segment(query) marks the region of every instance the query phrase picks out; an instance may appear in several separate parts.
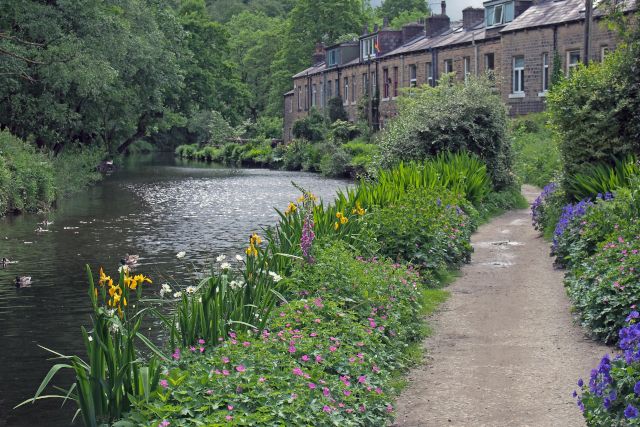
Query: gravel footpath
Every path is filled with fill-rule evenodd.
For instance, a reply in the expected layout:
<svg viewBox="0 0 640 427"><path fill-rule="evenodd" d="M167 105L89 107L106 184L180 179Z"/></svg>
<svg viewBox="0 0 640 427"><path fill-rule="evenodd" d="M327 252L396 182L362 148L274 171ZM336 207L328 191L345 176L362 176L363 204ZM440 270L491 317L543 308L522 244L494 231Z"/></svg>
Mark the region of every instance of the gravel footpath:
<svg viewBox="0 0 640 427"><path fill-rule="evenodd" d="M462 269L462 276L448 288L452 296L429 321L435 332L424 344L427 354L426 364L411 371L409 375L410 383L398 399L396 426L583 426L584 422L571 394L579 377L586 377L608 348L589 339L581 328L574 323L562 283L563 273L553 269L548 245L531 226L529 209L508 212L479 228L471 240L475 249L471 263ZM523 186L523 193L531 203L540 191L535 187Z"/></svg>

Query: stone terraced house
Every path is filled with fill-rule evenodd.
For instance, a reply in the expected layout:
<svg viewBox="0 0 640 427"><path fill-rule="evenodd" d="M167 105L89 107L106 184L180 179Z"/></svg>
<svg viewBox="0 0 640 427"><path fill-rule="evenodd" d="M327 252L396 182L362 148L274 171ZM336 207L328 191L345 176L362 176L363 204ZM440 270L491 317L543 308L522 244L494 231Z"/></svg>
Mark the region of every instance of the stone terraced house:
<svg viewBox="0 0 640 427"><path fill-rule="evenodd" d="M399 30L391 29L386 20L382 28L375 27L372 33L366 32L356 40L327 47L317 44L312 66L293 76L293 90L284 94L284 141L291 141L294 121L306 116L313 107L326 114L328 102L331 98L340 97L351 121L366 117L373 130L383 128L388 120L396 114L396 99L403 89L427 84L433 87L444 73L454 73L456 80L463 81L471 75L489 73L512 115L542 111L553 71L554 58L566 75L585 58L585 0L491 0L483 2L484 8L465 8L461 22L452 23L446 13L446 2L442 1L440 14L432 14L419 22L406 25ZM590 32L589 61L599 61L619 43L615 33L604 25L603 12L596 2ZM626 13L635 9L635 2L628 0L617 5Z"/></svg>

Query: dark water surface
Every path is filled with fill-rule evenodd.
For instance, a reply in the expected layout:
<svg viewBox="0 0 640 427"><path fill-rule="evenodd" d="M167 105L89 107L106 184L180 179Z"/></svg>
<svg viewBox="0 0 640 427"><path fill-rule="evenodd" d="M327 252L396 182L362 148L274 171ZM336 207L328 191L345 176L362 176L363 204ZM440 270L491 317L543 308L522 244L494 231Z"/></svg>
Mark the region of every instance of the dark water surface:
<svg viewBox="0 0 640 427"><path fill-rule="evenodd" d="M137 271L152 276L156 292L160 283L169 281L185 286L194 283L194 270L206 265L219 254L226 254L228 259L241 252L250 233L275 223L277 216L272 207L283 208L300 194L290 183L295 182L327 201L332 200L336 190L347 185L346 181L326 179L313 174L252 169L234 169L175 161L171 156L156 156L129 159L123 169L100 184L72 197L60 201L58 209L46 215L25 215L0 219L0 255L19 262L0 270L0 426L70 426L73 404L67 404L63 410L59 409L60 401L52 400L12 410L16 404L32 396L53 362L46 359L50 356L38 344L66 354L81 354L80 326L89 324L89 305L84 265L89 263L95 270L102 265L108 273L115 275L119 261L125 253L141 255ZM33 276L33 287L16 290L13 284L17 275ZM38 223L46 219L53 222L46 232L37 233ZM66 388L72 379L68 376L54 382ZM183 261L175 258L179 251L187 252Z"/></svg>

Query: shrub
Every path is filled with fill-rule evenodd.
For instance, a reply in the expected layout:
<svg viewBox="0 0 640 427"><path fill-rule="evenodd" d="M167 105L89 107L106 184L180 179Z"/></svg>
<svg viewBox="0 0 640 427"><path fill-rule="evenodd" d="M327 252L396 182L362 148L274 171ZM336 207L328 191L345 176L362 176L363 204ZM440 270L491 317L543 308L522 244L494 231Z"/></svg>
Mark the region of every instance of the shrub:
<svg viewBox="0 0 640 427"><path fill-rule="evenodd" d="M181 145L175 148L175 154L179 157L189 159L193 159L195 158L199 148L197 144L192 144L188 145Z"/></svg>
<svg viewBox="0 0 640 427"><path fill-rule="evenodd" d="M343 148L339 147L333 147L333 152L323 155L320 164L320 169L323 175L330 177L341 177L347 175L351 158Z"/></svg>
<svg viewBox="0 0 640 427"><path fill-rule="evenodd" d="M349 141L355 138L359 135L359 131L358 127L354 124L347 121L339 120L335 120L330 126L328 135L328 139L336 143L344 143Z"/></svg>
<svg viewBox="0 0 640 427"><path fill-rule="evenodd" d="M344 110L343 101L340 96L329 99L328 104L328 114L330 123L333 123L339 120L346 122L349 120L348 115L345 109Z"/></svg>
<svg viewBox="0 0 640 427"><path fill-rule="evenodd" d="M67 195L82 190L87 186L95 183L102 179L102 175L98 172L96 168L104 158L106 152L104 148L99 146L79 146L69 145L60 153L52 159L55 176L55 186L57 195Z"/></svg>
<svg viewBox="0 0 640 427"><path fill-rule="evenodd" d="M471 204L462 197L440 188L415 190L400 198L397 202L373 212L370 221L376 233L377 238L381 245L380 253L401 262L410 262L420 269L433 272L444 269L453 268L469 260L472 249L469 243L470 234L475 228L477 213ZM423 218L430 218L426 223Z"/></svg>
<svg viewBox="0 0 640 427"><path fill-rule="evenodd" d="M633 79L637 79L637 71L634 67L633 47L622 47L606 57L603 63L593 62L587 67L582 67L572 73L570 77L553 86L547 98L551 123L559 138L559 147L563 162L565 180L569 179L584 170L585 167L601 164L613 166L616 160L631 154L640 154L640 148L637 143L638 134L637 91L632 88Z"/></svg>
<svg viewBox="0 0 640 427"><path fill-rule="evenodd" d="M273 150L269 142L263 142L258 144L252 144L250 148L243 153L242 160L243 164L252 164L256 165L267 166L272 163L273 154Z"/></svg>
<svg viewBox="0 0 640 427"><path fill-rule="evenodd" d="M445 151L459 152L468 151L476 154L487 164L487 168L496 189L506 188L514 182L511 147L507 135L507 115L506 108L493 88L493 84L485 78L472 78L467 84L457 84L444 80L436 88L426 87L412 89L412 97L404 97L399 100L399 114L389 124L379 136L381 151L380 163L384 168L403 160L411 160L424 159Z"/></svg>
<svg viewBox="0 0 640 427"><path fill-rule="evenodd" d="M542 187L550 183L561 170L560 155L551 130L546 125L545 114L533 114L514 120L511 125L512 131L514 158L514 170L517 176L525 183L531 184Z"/></svg>
<svg viewBox="0 0 640 427"><path fill-rule="evenodd" d="M629 156L624 160L618 161L612 166L601 164L589 167L585 170L566 179L567 191L577 200L596 197L596 195L614 191L620 188L628 187L631 179L636 176L640 176L640 164L637 163L634 156Z"/></svg>
<svg viewBox="0 0 640 427"><path fill-rule="evenodd" d="M317 109L312 108L307 116L296 121L293 126L292 131L294 137L304 139L312 142L316 142L324 140L326 133L326 124L324 118L321 113L319 113Z"/></svg>
<svg viewBox="0 0 640 427"><path fill-rule="evenodd" d="M342 147L351 158L349 165L349 168L352 175L357 176L365 176L370 168L374 161L374 157L379 153L379 147L375 144L371 144L364 142L360 139L356 139L343 145Z"/></svg>

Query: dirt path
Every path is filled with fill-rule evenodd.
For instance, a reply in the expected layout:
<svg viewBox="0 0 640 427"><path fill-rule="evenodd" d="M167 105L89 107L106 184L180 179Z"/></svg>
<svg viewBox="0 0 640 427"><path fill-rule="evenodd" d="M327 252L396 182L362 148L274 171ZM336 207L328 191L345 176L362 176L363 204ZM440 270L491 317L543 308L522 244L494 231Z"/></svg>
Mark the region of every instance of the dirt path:
<svg viewBox="0 0 640 427"><path fill-rule="evenodd" d="M398 400L396 426L557 426L564 427L585 425L571 395L578 378L586 376L608 349L586 338L584 332L573 323L562 282L562 272L553 270L548 245L532 228L528 209L508 212L480 228L472 240L475 250L471 264L463 268L462 277L449 287L451 298L430 321L435 333L424 343L427 350L427 364L409 373L410 383ZM538 193L536 188L524 186L523 193L531 201Z"/></svg>

